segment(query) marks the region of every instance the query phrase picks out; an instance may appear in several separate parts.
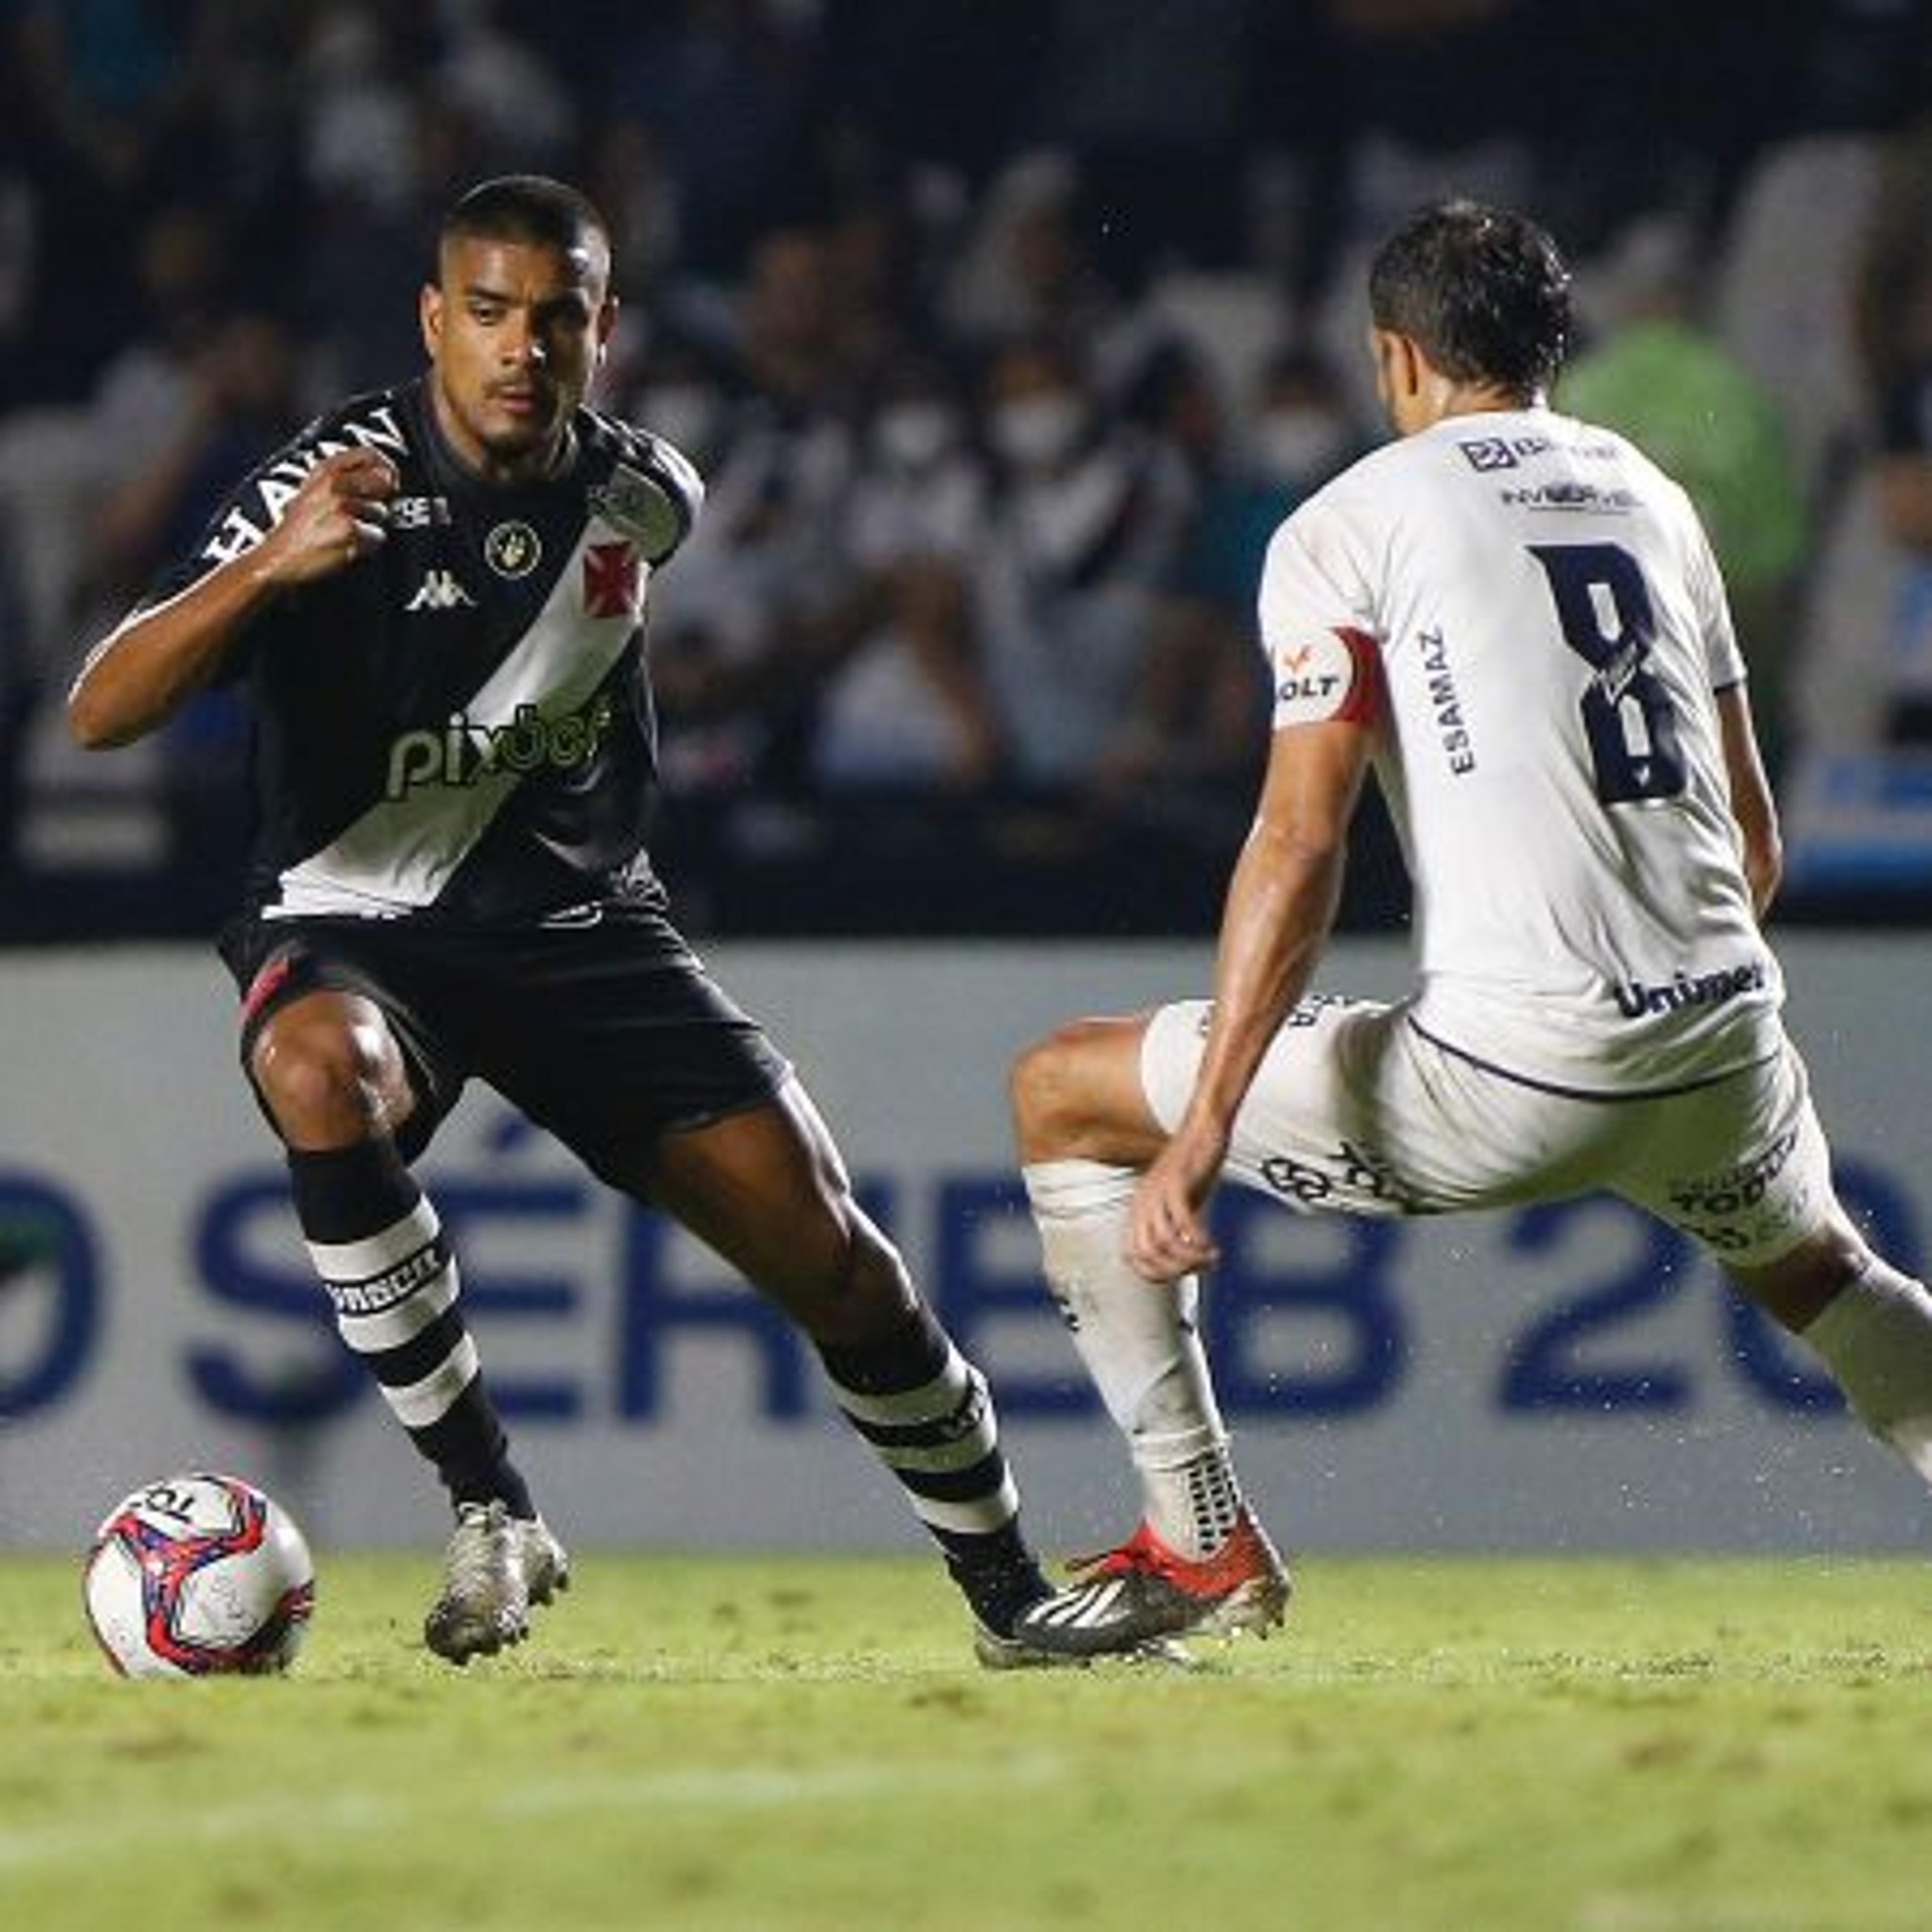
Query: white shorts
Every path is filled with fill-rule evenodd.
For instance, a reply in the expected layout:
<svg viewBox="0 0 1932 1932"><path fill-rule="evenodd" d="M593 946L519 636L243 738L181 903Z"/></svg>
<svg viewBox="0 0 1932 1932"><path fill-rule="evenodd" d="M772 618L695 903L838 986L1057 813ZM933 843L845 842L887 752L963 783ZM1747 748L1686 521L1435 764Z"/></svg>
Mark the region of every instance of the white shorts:
<svg viewBox="0 0 1932 1932"><path fill-rule="evenodd" d="M1810 1100L1805 1070L1794 1048L1706 1084L1670 1094L1606 1100L1548 1089L1483 1066L1424 1036L1404 1006L1316 995L1300 1004L1276 1036L1237 1118L1228 1174L1294 1208L1378 1216L1442 1214L1559 1199L1603 1190L1627 1198L1708 1247L1724 1264L1755 1268L1777 1260L1826 1222L1834 1204L1828 1147ZM1142 1084L1156 1119L1171 1130L1191 1095L1210 1011L1209 1002L1191 1000L1162 1007L1151 1017L1142 1048Z"/></svg>

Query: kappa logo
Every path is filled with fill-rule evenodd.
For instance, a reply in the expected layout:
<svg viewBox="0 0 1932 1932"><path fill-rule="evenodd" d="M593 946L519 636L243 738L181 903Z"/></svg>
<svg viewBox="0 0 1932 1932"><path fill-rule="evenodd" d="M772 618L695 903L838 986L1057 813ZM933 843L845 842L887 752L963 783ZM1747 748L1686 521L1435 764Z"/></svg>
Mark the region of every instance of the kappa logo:
<svg viewBox="0 0 1932 1932"><path fill-rule="evenodd" d="M446 568L431 568L426 571L419 586L404 608L407 612L440 611L475 607L475 601L452 571Z"/></svg>

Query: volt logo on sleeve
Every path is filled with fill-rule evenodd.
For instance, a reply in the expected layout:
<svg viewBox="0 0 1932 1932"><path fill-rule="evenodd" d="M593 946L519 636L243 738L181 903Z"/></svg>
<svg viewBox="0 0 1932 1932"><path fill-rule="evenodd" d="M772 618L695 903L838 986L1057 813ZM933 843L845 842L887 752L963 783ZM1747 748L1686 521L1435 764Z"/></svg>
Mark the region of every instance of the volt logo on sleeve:
<svg viewBox="0 0 1932 1932"><path fill-rule="evenodd" d="M1374 640L1363 632L1337 628L1287 645L1276 646L1270 653L1273 673L1274 728L1341 720L1366 723L1375 716L1380 686L1378 656Z"/></svg>

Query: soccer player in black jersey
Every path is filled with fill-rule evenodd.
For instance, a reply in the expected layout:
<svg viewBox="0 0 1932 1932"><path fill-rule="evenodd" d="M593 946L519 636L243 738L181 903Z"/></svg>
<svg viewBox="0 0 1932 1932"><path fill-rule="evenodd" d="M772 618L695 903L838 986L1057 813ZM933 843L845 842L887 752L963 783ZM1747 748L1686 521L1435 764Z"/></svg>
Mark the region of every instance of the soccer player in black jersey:
<svg viewBox="0 0 1932 1932"><path fill-rule="evenodd" d="M419 314L429 367L417 381L351 400L313 424L234 490L191 556L162 579L86 659L68 700L73 734L90 748L129 742L218 680L245 690L254 730L256 830L245 903L221 941L241 991L240 1052L258 1102L286 1150L296 1211L342 1335L449 1492L457 1519L425 1641L458 1664L525 1636L530 1609L566 1584L568 1562L512 1460L464 1318L457 1260L410 1167L470 1076L487 1082L618 1190L676 1216L782 1308L815 1346L842 1409L904 1486L970 1606L982 1661L1019 1662L1013 1620L1048 1588L1025 1541L986 1386L921 1300L894 1248L859 1208L828 1130L768 1036L715 985L673 926L644 844L656 775L656 735L644 641L646 585L689 531L704 490L687 461L660 439L586 406L614 320L607 226L574 188L538 176L509 176L475 187L446 215Z"/></svg>

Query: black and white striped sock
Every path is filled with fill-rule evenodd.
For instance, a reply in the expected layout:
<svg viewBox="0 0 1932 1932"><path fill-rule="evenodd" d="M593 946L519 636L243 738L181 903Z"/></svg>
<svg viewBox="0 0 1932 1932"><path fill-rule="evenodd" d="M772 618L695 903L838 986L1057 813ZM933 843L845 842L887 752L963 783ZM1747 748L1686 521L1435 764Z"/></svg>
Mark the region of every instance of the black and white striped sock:
<svg viewBox="0 0 1932 1932"><path fill-rule="evenodd" d="M959 1352L929 1311L922 1304L909 1312L902 1328L885 1339L856 1345L818 1345L841 1412L906 1491L916 1515L943 1550L949 1569L980 1619L1001 1635L1010 1634L1013 1618L1048 1588L1020 1531L1018 1493L999 1442L997 1416L985 1378Z"/></svg>
<svg viewBox="0 0 1932 1932"><path fill-rule="evenodd" d="M462 1315L458 1264L441 1234L439 1220L392 1144L385 1138L326 1151L290 1150L292 1195L308 1253L334 1306L338 1334L374 1374L386 1403L423 1456L434 1465L454 1503L502 1499L514 1516L535 1515L527 1486L508 1459L507 1437L484 1386L477 1351Z"/></svg>

